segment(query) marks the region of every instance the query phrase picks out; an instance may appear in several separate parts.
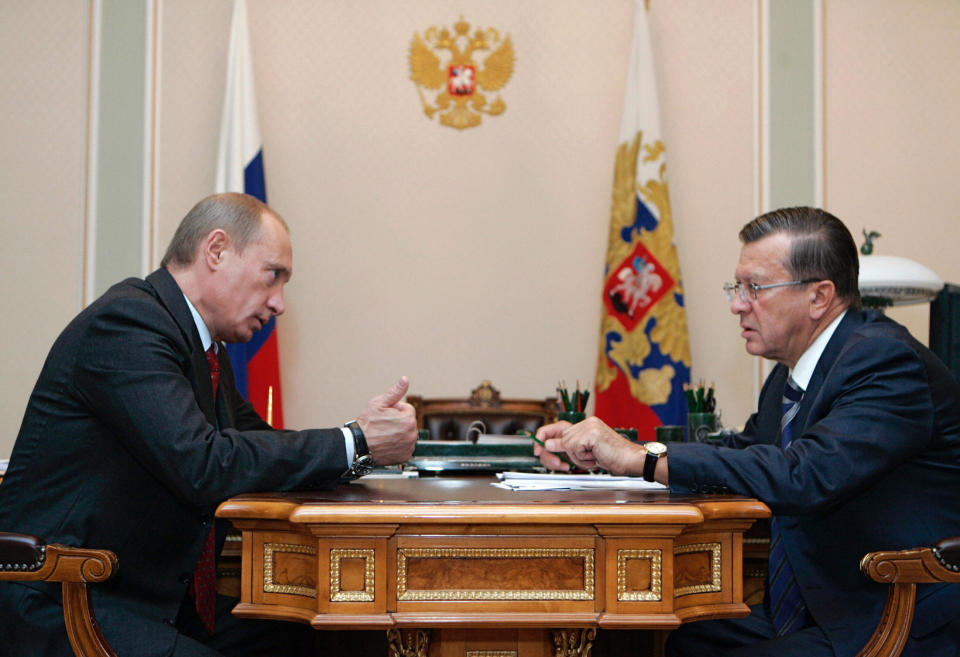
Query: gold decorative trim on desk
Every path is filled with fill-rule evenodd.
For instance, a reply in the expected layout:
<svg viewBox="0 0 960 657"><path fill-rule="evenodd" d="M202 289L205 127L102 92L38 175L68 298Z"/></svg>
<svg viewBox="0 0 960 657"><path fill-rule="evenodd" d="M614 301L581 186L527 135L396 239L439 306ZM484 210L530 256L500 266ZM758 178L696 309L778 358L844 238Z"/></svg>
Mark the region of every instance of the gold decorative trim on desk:
<svg viewBox="0 0 960 657"><path fill-rule="evenodd" d="M552 630L554 649L553 653L555 657L589 657L597 634L597 628L589 628Z"/></svg>
<svg viewBox="0 0 960 657"><path fill-rule="evenodd" d="M274 580L275 566L275 555L284 553L303 554L316 557L317 552L316 547L296 544L278 543L265 543L263 547L264 552L263 579L263 591L269 593L277 593L292 594L310 597L316 597L316 588L298 585L276 583Z"/></svg>
<svg viewBox="0 0 960 657"><path fill-rule="evenodd" d="M617 551L617 569L618 601L660 601L662 596L662 551L658 549L622 549ZM628 576L627 569L629 560L645 560L650 562L650 587L646 590L628 590Z"/></svg>
<svg viewBox="0 0 960 657"><path fill-rule="evenodd" d="M399 548L397 556L397 601L469 601L571 600L593 600L595 590L595 558L593 549L575 548L480 548L463 547L459 548ZM415 559L460 560L499 559L567 559L582 560L581 589L426 589L410 590L408 586L409 562Z"/></svg>
<svg viewBox="0 0 960 657"><path fill-rule="evenodd" d="M330 549L330 602L373 602L375 598L375 549ZM341 559L364 559L365 564L364 571L364 590L341 590Z"/></svg>
<svg viewBox="0 0 960 657"><path fill-rule="evenodd" d="M720 542L712 542L710 543L701 543L679 546L674 549L674 556L700 552L710 553L710 582L706 583L677 587L675 591L675 598L696 593L718 592L722 591L722 563L721 559L722 551Z"/></svg>
<svg viewBox="0 0 960 657"><path fill-rule="evenodd" d="M391 657L427 657L431 638L431 629L400 630L395 628L387 629L386 634L389 646Z"/></svg>

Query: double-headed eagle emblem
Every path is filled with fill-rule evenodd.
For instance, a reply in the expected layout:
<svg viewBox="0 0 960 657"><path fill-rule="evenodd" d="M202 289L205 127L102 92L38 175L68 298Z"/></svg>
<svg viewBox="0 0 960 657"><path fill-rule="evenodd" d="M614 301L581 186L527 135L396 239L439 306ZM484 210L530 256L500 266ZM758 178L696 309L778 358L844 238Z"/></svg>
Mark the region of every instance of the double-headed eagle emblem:
<svg viewBox="0 0 960 657"><path fill-rule="evenodd" d="M426 30L422 39L415 33L409 52L411 78L417 86L425 113L431 120L438 111L440 123L460 130L481 124L483 114L494 116L501 114L507 107L499 95L488 104L488 99L479 89L492 93L498 91L506 85L513 72L515 58L512 42L508 34L502 39L495 28L479 29L469 36L470 25L461 18L454 26L454 34L449 29L432 27ZM480 68L474 63L473 56L476 51L491 51ZM432 92L437 92L431 103L426 96ZM440 51L448 51L450 55L441 57Z"/></svg>

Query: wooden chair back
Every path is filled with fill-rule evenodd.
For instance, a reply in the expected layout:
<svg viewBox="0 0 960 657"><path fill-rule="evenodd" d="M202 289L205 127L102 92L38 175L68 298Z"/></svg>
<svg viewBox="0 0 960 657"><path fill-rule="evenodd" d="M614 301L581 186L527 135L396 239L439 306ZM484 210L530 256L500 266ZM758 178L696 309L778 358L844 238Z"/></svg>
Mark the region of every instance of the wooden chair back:
<svg viewBox="0 0 960 657"><path fill-rule="evenodd" d="M418 428L428 430L432 440L467 440L471 425L478 421L483 423L484 433L513 435L519 430L534 430L540 426L555 421L557 416L557 404L555 396L542 399L502 399L499 391L489 381L485 380L465 398L426 398L416 395L408 395L408 402L415 407Z"/></svg>

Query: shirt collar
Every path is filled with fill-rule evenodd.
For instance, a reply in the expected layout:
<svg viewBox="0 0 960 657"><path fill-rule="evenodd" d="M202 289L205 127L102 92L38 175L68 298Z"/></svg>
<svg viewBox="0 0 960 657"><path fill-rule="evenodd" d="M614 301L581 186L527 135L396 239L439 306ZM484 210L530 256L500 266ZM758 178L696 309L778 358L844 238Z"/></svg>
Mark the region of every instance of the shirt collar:
<svg viewBox="0 0 960 657"><path fill-rule="evenodd" d="M184 295L185 300L193 318L200 337L204 352L206 352L210 347L214 343L208 328L197 310L187 297Z"/></svg>
<svg viewBox="0 0 960 657"><path fill-rule="evenodd" d="M794 367L790 372L790 377L804 392L808 386L816 366L830 339L847 311L845 310L827 326L801 356Z"/></svg>

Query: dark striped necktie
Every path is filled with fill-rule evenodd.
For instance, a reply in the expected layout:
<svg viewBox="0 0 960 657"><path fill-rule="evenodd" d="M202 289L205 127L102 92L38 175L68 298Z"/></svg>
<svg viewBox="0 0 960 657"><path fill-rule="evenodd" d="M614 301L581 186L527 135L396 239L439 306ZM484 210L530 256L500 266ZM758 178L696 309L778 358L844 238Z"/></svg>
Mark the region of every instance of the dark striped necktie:
<svg viewBox="0 0 960 657"><path fill-rule="evenodd" d="M782 636L798 630L807 624L806 608L784 547L778 521L775 516L771 521L771 538L768 571L768 595L769 613L778 636ZM781 421L781 446L785 449L792 441L793 421L797 414L803 393L789 376L784 391Z"/></svg>

